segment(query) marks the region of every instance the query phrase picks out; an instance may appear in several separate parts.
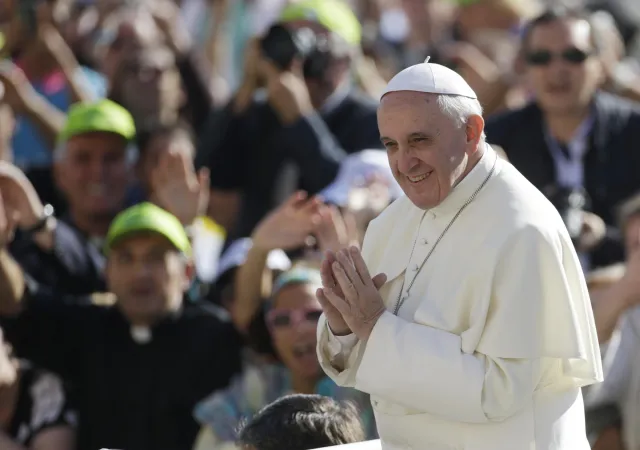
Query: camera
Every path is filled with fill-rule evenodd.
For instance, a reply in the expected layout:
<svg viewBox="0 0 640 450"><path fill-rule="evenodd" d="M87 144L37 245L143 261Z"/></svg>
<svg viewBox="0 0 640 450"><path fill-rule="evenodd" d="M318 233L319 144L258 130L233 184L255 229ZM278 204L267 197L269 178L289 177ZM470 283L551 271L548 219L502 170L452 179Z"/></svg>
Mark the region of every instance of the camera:
<svg viewBox="0 0 640 450"><path fill-rule="evenodd" d="M589 202L587 193L582 189L578 189L562 187L555 187L547 192L547 196L559 212L573 242L575 244L579 241L583 226L583 213L588 208Z"/></svg>
<svg viewBox="0 0 640 450"><path fill-rule="evenodd" d="M263 55L277 66L280 70L289 70L296 59L303 60L303 71L305 78L314 79L323 79L331 58L331 48L329 37L318 34L310 28L302 28L291 30L280 24L274 24L261 41L261 50Z"/></svg>

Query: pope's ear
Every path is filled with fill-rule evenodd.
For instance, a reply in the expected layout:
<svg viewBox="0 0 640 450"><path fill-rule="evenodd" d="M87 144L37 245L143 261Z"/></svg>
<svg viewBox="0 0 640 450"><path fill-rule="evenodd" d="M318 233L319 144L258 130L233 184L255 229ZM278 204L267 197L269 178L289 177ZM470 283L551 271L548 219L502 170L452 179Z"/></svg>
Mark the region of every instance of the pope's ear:
<svg viewBox="0 0 640 450"><path fill-rule="evenodd" d="M476 148L480 141L484 131L484 119L479 115L472 115L467 119L466 131L467 143Z"/></svg>

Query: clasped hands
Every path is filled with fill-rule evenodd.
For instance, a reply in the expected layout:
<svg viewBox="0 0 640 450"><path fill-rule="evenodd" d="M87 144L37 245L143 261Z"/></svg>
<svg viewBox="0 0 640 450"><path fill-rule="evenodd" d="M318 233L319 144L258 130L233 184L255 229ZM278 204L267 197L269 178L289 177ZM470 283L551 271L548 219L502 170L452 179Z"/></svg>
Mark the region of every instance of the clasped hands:
<svg viewBox="0 0 640 450"><path fill-rule="evenodd" d="M321 266L322 287L317 290L316 295L322 307L331 330L336 335L347 335L353 333L361 340L367 340L379 318L385 311L385 306L379 290L385 283L387 278L385 274L381 274L371 277L362 255L357 247L353 246L347 249L343 249L335 253L330 251L327 252Z"/></svg>

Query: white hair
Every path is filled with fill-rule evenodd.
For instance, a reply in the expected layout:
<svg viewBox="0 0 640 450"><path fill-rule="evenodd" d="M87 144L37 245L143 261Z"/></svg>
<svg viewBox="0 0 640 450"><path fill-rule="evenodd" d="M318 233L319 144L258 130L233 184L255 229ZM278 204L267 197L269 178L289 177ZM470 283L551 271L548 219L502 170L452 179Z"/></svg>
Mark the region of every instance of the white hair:
<svg viewBox="0 0 640 450"><path fill-rule="evenodd" d="M452 95L438 95L436 101L439 108L442 113L450 117L459 128L467 125L469 117L475 115L482 116L483 112L483 108L478 100L462 96ZM483 132L480 139L486 139L486 136L483 130Z"/></svg>

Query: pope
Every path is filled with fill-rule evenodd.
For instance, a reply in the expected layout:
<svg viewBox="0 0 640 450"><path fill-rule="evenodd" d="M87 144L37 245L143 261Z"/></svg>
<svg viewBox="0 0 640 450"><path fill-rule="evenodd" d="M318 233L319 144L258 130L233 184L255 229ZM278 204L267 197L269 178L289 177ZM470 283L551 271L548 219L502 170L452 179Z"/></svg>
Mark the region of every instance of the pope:
<svg viewBox="0 0 640 450"><path fill-rule="evenodd" d="M510 164L499 157L486 142L481 107L473 90L456 72L428 61L400 71L389 83L382 96L378 112L379 128L393 174L405 193L369 225L361 252L353 247L326 255L322 266L323 286L316 292L325 312L318 325L318 356L325 372L337 383L370 393L383 449L468 450L588 450L581 387L602 381L601 359L590 301L580 264L562 219L549 201Z"/></svg>

